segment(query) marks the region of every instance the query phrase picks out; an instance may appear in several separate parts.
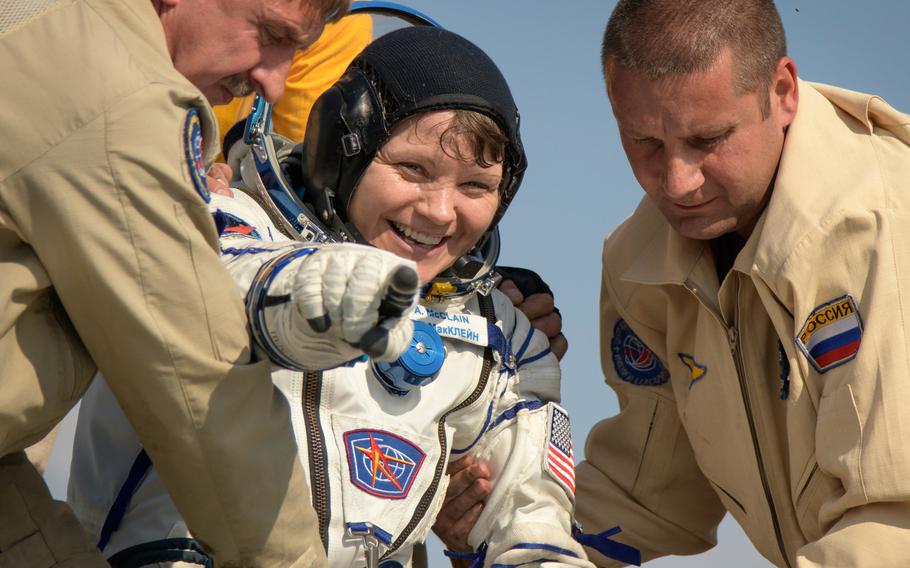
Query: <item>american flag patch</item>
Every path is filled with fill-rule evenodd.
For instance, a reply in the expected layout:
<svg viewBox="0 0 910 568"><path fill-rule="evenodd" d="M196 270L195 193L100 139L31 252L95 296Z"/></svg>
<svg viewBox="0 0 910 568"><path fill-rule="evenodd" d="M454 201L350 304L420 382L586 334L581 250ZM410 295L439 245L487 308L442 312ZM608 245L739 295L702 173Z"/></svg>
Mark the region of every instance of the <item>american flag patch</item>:
<svg viewBox="0 0 910 568"><path fill-rule="evenodd" d="M574 456L569 417L568 413L561 407L554 403L548 403L548 412L547 450L545 455L544 464L545 470L573 496L575 492L575 479Z"/></svg>

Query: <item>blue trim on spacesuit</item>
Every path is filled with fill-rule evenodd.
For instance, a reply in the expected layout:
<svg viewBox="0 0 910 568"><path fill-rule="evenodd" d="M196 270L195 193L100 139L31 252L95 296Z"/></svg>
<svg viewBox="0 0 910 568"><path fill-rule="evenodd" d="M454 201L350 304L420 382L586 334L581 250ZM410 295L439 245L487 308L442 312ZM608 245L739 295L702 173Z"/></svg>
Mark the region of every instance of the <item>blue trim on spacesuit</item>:
<svg viewBox="0 0 910 568"><path fill-rule="evenodd" d="M548 347L536 355L518 361L517 366L520 369L524 365L532 363L542 358L551 353L551 349Z"/></svg>
<svg viewBox="0 0 910 568"><path fill-rule="evenodd" d="M145 566L162 562L182 562L212 568L212 560L195 540L188 538L170 538L143 543L126 548L111 556L108 561L113 568L131 568ZM97 545L98 550L104 551L112 536L118 529L127 511L131 500L153 467L152 462L143 447L137 455L119 492L104 521Z"/></svg>
<svg viewBox="0 0 910 568"><path fill-rule="evenodd" d="M469 568L478 568L482 567L485 560L487 549L486 543L482 543L477 551L469 552L462 552L445 549L443 551L445 557L463 560L473 560Z"/></svg>
<svg viewBox="0 0 910 568"><path fill-rule="evenodd" d="M107 545L112 535L119 527L126 513L131 498L141 485L145 477L152 467L151 461L145 450L141 448L130 469L128 475L108 513L103 524L97 546L102 552Z"/></svg>
<svg viewBox="0 0 910 568"><path fill-rule="evenodd" d="M488 346L494 349L500 354L503 364L507 364L509 360L510 348L510 342L506 337L502 330L496 325L494 323L488 322Z"/></svg>
<svg viewBox="0 0 910 568"><path fill-rule="evenodd" d="M549 552L554 552L558 554L575 558L580 558L575 552L553 545L542 543L520 543L509 550L523 549L528 550L543 550ZM542 557L536 559L518 564L502 564L500 563L492 564L491 567L500 568L509 568L521 566L534 565L545 562L555 560L548 557Z"/></svg>
<svg viewBox="0 0 910 568"><path fill-rule="evenodd" d="M532 401L524 401L520 402L506 410L502 413L491 423L490 419L492 415L493 405L492 400L489 407L486 419L482 429L476 438L466 447L462 449L452 449L452 455L465 453L471 449L480 439L485 434L496 427L504 421L515 419L520 411L525 410L535 410L547 404L537 400Z"/></svg>
<svg viewBox="0 0 910 568"><path fill-rule="evenodd" d="M528 332L524 341L515 355L515 360L520 361L525 352L529 346L534 333L533 328Z"/></svg>
<svg viewBox="0 0 910 568"><path fill-rule="evenodd" d="M546 405L543 401L535 400L530 401L523 401L516 404L499 415L490 426L489 429L491 430L495 428L504 421L515 419L520 411L525 410L535 410Z"/></svg>
<svg viewBox="0 0 910 568"><path fill-rule="evenodd" d="M271 360L281 366L292 370L303 371L301 367L284 355L273 342L266 330L264 307L268 294L268 290L277 275L293 261L312 254L319 249L310 247L293 249L265 263L259 270L252 281L246 299L247 313L251 332L255 340L267 353Z"/></svg>
<svg viewBox="0 0 910 568"><path fill-rule="evenodd" d="M459 560L475 560L481 556L482 552L467 552L455 551L447 549L444 549L443 552L445 556L449 558L453 558Z"/></svg>
<svg viewBox="0 0 910 568"><path fill-rule="evenodd" d="M544 543L522 543L512 547L511 550L520 549L538 549L578 558L578 555L573 551L556 546Z"/></svg>
<svg viewBox="0 0 910 568"><path fill-rule="evenodd" d="M490 401L484 423L480 431L474 440L469 445L462 449L457 449L453 448L450 455L462 454L470 450L488 430L488 426L491 420L494 403L496 401L492 400Z"/></svg>
<svg viewBox="0 0 910 568"><path fill-rule="evenodd" d="M521 364L533 362L549 353L550 349L546 349L541 353L524 360L523 362L515 364L514 368L509 364L511 351L511 342L497 325L488 322L488 346L500 353L501 359L503 365L500 369L500 373L507 371L513 376ZM538 401L520 403L505 411L491 423L492 412L495 400L491 400L485 421L478 435L469 445L464 448L451 450L452 455L462 454L470 450L480 439L484 434L505 420L514 418L517 412L525 408L538 408L544 404ZM528 348L533 331L531 330L519 351L521 353ZM505 393L505 387L499 396ZM534 402L538 405L533 406Z"/></svg>
<svg viewBox="0 0 910 568"><path fill-rule="evenodd" d="M250 247L244 248L228 247L221 250L222 254L229 254L234 256L238 256L252 254L274 253L283 249L262 248ZM306 250L314 251L316 249L301 249Z"/></svg>

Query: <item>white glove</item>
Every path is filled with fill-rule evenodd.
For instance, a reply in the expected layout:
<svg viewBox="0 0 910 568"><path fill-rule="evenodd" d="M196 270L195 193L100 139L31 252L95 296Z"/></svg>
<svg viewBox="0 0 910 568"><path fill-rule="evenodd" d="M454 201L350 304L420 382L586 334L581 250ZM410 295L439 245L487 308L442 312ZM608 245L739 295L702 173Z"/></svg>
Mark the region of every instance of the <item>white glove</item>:
<svg viewBox="0 0 910 568"><path fill-rule="evenodd" d="M414 263L373 247L355 244L322 244L278 257L265 265L257 276L251 294L257 294L261 300L250 298L254 311L250 313L254 332L261 326L257 339L269 353L270 358L283 366L300 370L320 370L338 366L366 354L376 360L394 360L409 346L414 327L408 315L415 304L419 283Z"/></svg>

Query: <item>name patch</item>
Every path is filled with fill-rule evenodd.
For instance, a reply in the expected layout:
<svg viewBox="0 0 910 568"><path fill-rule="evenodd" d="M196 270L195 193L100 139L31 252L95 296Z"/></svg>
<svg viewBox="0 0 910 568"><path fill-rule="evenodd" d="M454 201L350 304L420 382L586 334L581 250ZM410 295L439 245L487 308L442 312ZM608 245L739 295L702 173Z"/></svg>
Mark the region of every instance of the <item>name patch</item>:
<svg viewBox="0 0 910 568"><path fill-rule="evenodd" d="M425 458L425 453L413 443L392 433L378 430L355 430L347 432L343 435L352 483L361 490L377 497L391 499L402 499L406 497Z"/></svg>
<svg viewBox="0 0 910 568"><path fill-rule="evenodd" d="M854 299L848 294L819 306L809 315L795 339L796 345L815 369L821 374L833 368L850 361L855 357L860 347L862 336L862 322Z"/></svg>
<svg viewBox="0 0 910 568"><path fill-rule="evenodd" d="M619 319L615 324L611 344L612 358L615 370L621 380L640 386L655 386L665 384L669 379L669 374L658 358L637 336L623 319Z"/></svg>
<svg viewBox="0 0 910 568"><path fill-rule="evenodd" d="M471 314L460 314L428 309L418 305L414 310L412 318L426 323L432 326L440 336L463 341L484 347L488 346L488 323L485 317Z"/></svg>

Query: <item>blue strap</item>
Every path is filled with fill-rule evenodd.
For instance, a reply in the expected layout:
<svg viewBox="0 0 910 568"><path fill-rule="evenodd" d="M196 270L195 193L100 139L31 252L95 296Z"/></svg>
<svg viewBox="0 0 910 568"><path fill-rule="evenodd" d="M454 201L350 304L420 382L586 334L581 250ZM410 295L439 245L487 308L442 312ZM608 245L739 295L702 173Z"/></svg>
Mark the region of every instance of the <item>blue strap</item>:
<svg viewBox="0 0 910 568"><path fill-rule="evenodd" d="M111 536L119 527L126 512L131 499L152 466L150 459L145 450L141 449L131 467L126 480L122 486L103 524L97 547L102 552L107 545Z"/></svg>
<svg viewBox="0 0 910 568"><path fill-rule="evenodd" d="M352 531L355 531L355 536L359 536L367 534L371 534L377 538L381 542L387 546L390 546L392 542L392 535L374 524L365 522L347 522L346 527ZM368 529L371 525L371 530Z"/></svg>
<svg viewBox="0 0 910 568"><path fill-rule="evenodd" d="M609 537L621 532L621 528L617 526L598 534L586 534L581 531L580 526L573 526L573 537L581 544L592 548L609 558L628 564L639 566L641 565L641 555L639 550L631 546L610 539Z"/></svg>
<svg viewBox="0 0 910 568"><path fill-rule="evenodd" d="M466 552L454 551L447 549L443 551L445 556L449 558L453 558L459 560L473 560L479 557L479 553L474 551L470 552Z"/></svg>
<svg viewBox="0 0 910 568"><path fill-rule="evenodd" d="M461 552L444 549L444 555L449 558L465 560L473 560L469 568L482 568L486 555L487 550L486 543L483 543L476 552Z"/></svg>

